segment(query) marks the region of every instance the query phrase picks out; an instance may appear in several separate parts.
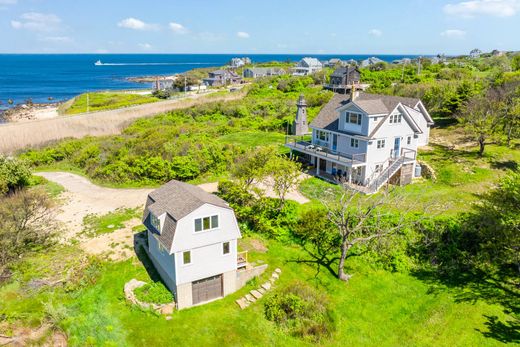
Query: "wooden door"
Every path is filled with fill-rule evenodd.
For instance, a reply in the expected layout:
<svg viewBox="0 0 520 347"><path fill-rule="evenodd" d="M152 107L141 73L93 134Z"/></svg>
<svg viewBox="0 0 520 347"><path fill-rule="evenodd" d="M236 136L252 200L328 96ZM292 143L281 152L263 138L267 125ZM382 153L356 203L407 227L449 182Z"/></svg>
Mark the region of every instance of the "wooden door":
<svg viewBox="0 0 520 347"><path fill-rule="evenodd" d="M203 302L224 296L223 295L222 275L215 276L192 282L192 295L193 305Z"/></svg>

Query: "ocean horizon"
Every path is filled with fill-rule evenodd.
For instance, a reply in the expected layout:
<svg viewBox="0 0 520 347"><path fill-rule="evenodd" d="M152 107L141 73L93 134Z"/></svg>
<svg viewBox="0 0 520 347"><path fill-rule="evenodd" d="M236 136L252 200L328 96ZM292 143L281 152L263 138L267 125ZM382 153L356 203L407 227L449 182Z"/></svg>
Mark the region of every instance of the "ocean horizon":
<svg viewBox="0 0 520 347"><path fill-rule="evenodd" d="M165 76L181 73L200 67L215 67L224 65L229 62L231 58L239 56L249 56L255 64L271 61L288 61L295 62L306 56L312 56L324 61L333 58L361 60L374 56L388 62L406 57L415 58L421 55L355 54L202 54L130 54L0 54L0 110L10 107L8 100L13 100L13 105L22 104L29 100L35 103L47 103L62 102L82 93L91 91L137 89L146 89L151 87L152 83L138 83L127 80L131 77L138 77L154 75ZM97 66L93 65L98 59L107 65Z"/></svg>

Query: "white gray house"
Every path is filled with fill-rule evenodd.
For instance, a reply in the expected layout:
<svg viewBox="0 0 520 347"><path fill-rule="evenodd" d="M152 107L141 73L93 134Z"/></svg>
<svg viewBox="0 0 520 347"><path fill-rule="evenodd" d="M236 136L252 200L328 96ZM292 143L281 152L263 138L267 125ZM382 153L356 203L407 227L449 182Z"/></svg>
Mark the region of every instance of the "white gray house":
<svg viewBox="0 0 520 347"><path fill-rule="evenodd" d="M147 229L148 239L148 254L167 287L173 292L179 309L188 307L217 299L232 293L244 285L246 281L252 277L248 271L247 256L237 253L237 241L241 235L234 212L223 199L202 190L196 186L173 180L149 194L143 217L143 222Z"/></svg>
<svg viewBox="0 0 520 347"><path fill-rule="evenodd" d="M301 59L292 70L293 70L293 75L298 76L304 76L309 75L322 70L323 66L321 62L316 58L308 57L304 57L306 58Z"/></svg>
<svg viewBox="0 0 520 347"><path fill-rule="evenodd" d="M285 74L285 70L281 68L273 67L255 67L251 68L245 68L243 71L243 77L246 78L258 78L272 76L277 76Z"/></svg>
<svg viewBox="0 0 520 347"><path fill-rule="evenodd" d="M362 61L361 60L360 67L365 68L370 66L373 65L384 62L384 61L376 57L371 57L366 59Z"/></svg>
<svg viewBox="0 0 520 347"><path fill-rule="evenodd" d="M364 93L355 91L350 95L336 94L311 123L312 137L311 142L295 139L285 145L315 165L315 174L326 179L343 182L353 188L366 193L374 193L387 182L397 183L402 185L410 183L415 172L417 148L428 144L430 129L434 122L422 102L418 99Z"/></svg>

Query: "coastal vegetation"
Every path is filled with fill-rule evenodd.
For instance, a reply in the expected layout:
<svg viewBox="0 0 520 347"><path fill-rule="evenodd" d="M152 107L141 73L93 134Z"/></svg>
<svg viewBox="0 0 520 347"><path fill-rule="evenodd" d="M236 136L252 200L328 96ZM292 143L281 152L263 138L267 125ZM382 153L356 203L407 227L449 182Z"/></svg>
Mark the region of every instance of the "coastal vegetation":
<svg viewBox="0 0 520 347"><path fill-rule="evenodd" d="M91 112L110 110L132 106L155 102L159 101L159 98L149 95L143 95L134 93L112 92L93 92L79 95L73 99L72 103L60 111L66 115L73 115L82 113Z"/></svg>
<svg viewBox="0 0 520 347"><path fill-rule="evenodd" d="M11 273L0 286L0 328L18 325L34 328L45 323L66 334L69 345L249 345L309 346L314 345L351 345L468 346L493 346L514 345L520 343L520 229L520 157L518 131L507 121L516 119L517 89L511 88L517 76L506 69L511 63L491 58L451 60L448 65L424 65L422 75L414 75L410 67L399 67L381 66L363 71L365 78L373 82L372 90L392 94L423 97L437 123L431 134L431 145L421 151L418 157L432 168L432 174L411 185L397 188L369 197L348 195L339 187L312 177L298 182L299 165L285 157L284 135L295 114L295 101L302 92L306 98L311 121L332 95L317 84L321 77L275 77L254 81L243 100L211 103L135 121L119 135L66 140L20 154L20 158L36 169L70 169L108 185L158 185L173 178L191 182L220 180L218 194L234 208L243 236L238 248L248 251L249 260L282 269L282 275L269 295L241 311L233 302L258 286L253 283L222 300L174 313L169 319L131 307L122 296L122 288L132 277L150 283L139 295L144 299L163 301L165 293L142 247L134 247L137 256L125 261L109 261L87 255L74 243L47 248L49 244L29 239L24 250L6 256L5 267ZM103 234L130 218L134 211L127 210L86 220L91 235ZM487 123L470 125L473 105L485 98L496 103L487 111L497 124L488 133ZM303 205L286 198L287 190L296 187L311 201ZM277 198L267 197L257 187L260 182L278 186ZM29 235L45 235L46 224L30 224ZM481 149L472 127L486 132L485 151ZM23 212L26 207L13 205L10 209ZM499 97L491 97L503 89L508 91ZM432 210L432 203L441 207L439 211ZM258 283L268 280L265 274ZM7 224L14 218L6 216Z"/></svg>

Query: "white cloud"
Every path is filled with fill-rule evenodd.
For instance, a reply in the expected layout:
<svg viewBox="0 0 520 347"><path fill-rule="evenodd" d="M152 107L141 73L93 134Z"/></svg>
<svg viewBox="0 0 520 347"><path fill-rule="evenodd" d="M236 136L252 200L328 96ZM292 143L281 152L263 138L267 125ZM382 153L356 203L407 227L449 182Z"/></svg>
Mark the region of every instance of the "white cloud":
<svg viewBox="0 0 520 347"><path fill-rule="evenodd" d="M148 50L152 48L152 45L148 43L139 43L138 45L141 49Z"/></svg>
<svg viewBox="0 0 520 347"><path fill-rule="evenodd" d="M181 24L173 22L170 22L169 25L170 30L178 34L184 34L188 32L187 28L185 27Z"/></svg>
<svg viewBox="0 0 520 347"><path fill-rule="evenodd" d="M238 34L236 34L238 38L246 39L250 38L250 34L246 32L240 31L238 32L236 33Z"/></svg>
<svg viewBox="0 0 520 347"><path fill-rule="evenodd" d="M465 38L466 34L466 31L455 29L449 29L444 31L440 34L441 36L453 39L461 39Z"/></svg>
<svg viewBox="0 0 520 347"><path fill-rule="evenodd" d="M47 37L43 37L39 40L46 42L59 43L71 43L75 41L71 38L67 36L49 36Z"/></svg>
<svg viewBox="0 0 520 347"><path fill-rule="evenodd" d="M520 0L474 0L457 3L458 4L448 4L443 7L444 12L449 15L470 18L482 15L486 15L498 17L507 17L514 16L520 9Z"/></svg>
<svg viewBox="0 0 520 347"><path fill-rule="evenodd" d="M150 30L158 30L159 28L157 24L153 24L147 23L139 19L131 17L119 21L118 23L118 27L135 30L139 30L143 31Z"/></svg>
<svg viewBox="0 0 520 347"><path fill-rule="evenodd" d="M384 34L383 33L381 30L377 29L372 29L368 31L369 35L376 37L380 37Z"/></svg>
<svg viewBox="0 0 520 347"><path fill-rule="evenodd" d="M24 29L32 31L44 32L48 32L53 31L60 29L61 23L61 19L54 14L47 14L35 12L28 12L21 15L19 20L12 20L11 23L12 28L17 29Z"/></svg>

